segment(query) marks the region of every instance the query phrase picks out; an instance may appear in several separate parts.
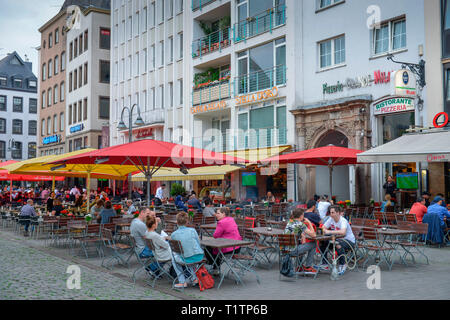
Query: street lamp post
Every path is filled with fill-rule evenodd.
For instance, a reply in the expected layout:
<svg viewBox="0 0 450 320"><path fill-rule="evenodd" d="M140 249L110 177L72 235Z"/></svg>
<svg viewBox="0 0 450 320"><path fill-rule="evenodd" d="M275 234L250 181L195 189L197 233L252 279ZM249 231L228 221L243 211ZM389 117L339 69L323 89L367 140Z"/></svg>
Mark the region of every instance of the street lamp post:
<svg viewBox="0 0 450 320"><path fill-rule="evenodd" d="M137 110L138 116L135 123L135 127L139 127L145 125L144 121L141 117L139 106L135 103L131 108L131 109L128 107L124 107L121 114L121 120L118 125L118 130L123 130L128 128L129 131L129 143L133 142L132 141L132 128L133 130L132 117L134 108L137 107ZM130 199L132 198L131 191L131 172L128 176L128 198ZM125 124L123 118L125 110L127 110L129 114L128 121L128 127Z"/></svg>
<svg viewBox="0 0 450 320"><path fill-rule="evenodd" d="M15 142L14 138L11 138L8 142L8 151L12 152L11 153L11 160L13 157L13 152L17 150L16 146L16 142ZM12 203L12 189L13 187L12 180L10 180L10 203Z"/></svg>

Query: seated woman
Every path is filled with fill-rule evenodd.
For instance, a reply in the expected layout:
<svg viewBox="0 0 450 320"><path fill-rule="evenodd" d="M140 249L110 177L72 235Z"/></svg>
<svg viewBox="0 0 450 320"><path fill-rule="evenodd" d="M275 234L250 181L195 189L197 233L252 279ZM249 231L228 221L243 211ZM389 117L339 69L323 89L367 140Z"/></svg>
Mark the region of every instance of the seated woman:
<svg viewBox="0 0 450 320"><path fill-rule="evenodd" d="M189 220L189 218L186 212L181 212L176 215L177 221L178 229L171 234L171 239L180 241L184 252L184 257L174 252L174 258L176 263L182 264L189 263L199 263L203 260L204 256L204 252L200 244L200 240L198 235L195 229L186 227ZM179 283L175 285L175 288L187 287L186 281L185 274L176 269L178 277ZM186 267L193 285L198 284L198 280L193 269L188 267Z"/></svg>
<svg viewBox="0 0 450 320"><path fill-rule="evenodd" d="M95 204L91 209L90 213L93 219L96 219L99 224L101 220L100 213L101 211L104 207L104 202L102 199L98 199L95 203Z"/></svg>
<svg viewBox="0 0 450 320"><path fill-rule="evenodd" d="M314 255L316 251L316 241L307 239L306 236L314 238L316 235L313 224L309 220L304 217L304 209L297 208L293 210L291 215L290 220L286 226L284 233L287 234L296 234L301 241L294 250L290 252L290 256L298 256L302 254L307 252L307 257L303 266L299 269L306 274L314 274L318 272L313 266Z"/></svg>
<svg viewBox="0 0 450 320"><path fill-rule="evenodd" d="M391 196L390 194L386 194L385 197L385 201L382 202L381 206L381 210L379 211L384 212L385 212L385 207L395 206L394 205L394 203L395 202L391 201Z"/></svg>
<svg viewBox="0 0 450 320"><path fill-rule="evenodd" d="M147 216L146 219L147 232L145 234L145 238L152 240L155 250L152 252L158 263L154 263L149 266L152 271L156 271L159 267L163 266L166 261L172 261L172 264L175 270L179 269L181 273L183 272L181 267L177 265L173 258L171 249L169 243L166 241L169 237L163 230L160 235L157 231L158 225L159 227L160 220L154 216Z"/></svg>
<svg viewBox="0 0 450 320"><path fill-rule="evenodd" d="M54 216L59 216L61 215L61 211L65 210L64 209L59 198L58 198L54 200L53 203L51 215Z"/></svg>
<svg viewBox="0 0 450 320"><path fill-rule="evenodd" d="M218 208L215 215L217 220L217 226L215 231L213 235L214 238L221 238L237 240L242 240L238 227L233 217L230 216L230 209L227 207ZM222 262L222 257L219 253L217 249L213 249L211 252L211 248L206 248L210 254L207 255L208 262L213 266L212 274L217 276L220 272L220 266ZM221 252L225 254L234 252L236 253L240 252L240 247L229 247L221 249ZM213 262L216 260L216 263Z"/></svg>
<svg viewBox="0 0 450 320"><path fill-rule="evenodd" d="M210 198L208 198L204 200L205 207L203 210L203 216L206 217L213 217L215 214L215 208Z"/></svg>
<svg viewBox="0 0 450 320"><path fill-rule="evenodd" d="M110 220L111 217L116 216L116 212L115 211L112 207L112 203L110 201L106 201L105 203L105 207L101 210L100 214L101 220L100 224L106 224L111 222Z"/></svg>

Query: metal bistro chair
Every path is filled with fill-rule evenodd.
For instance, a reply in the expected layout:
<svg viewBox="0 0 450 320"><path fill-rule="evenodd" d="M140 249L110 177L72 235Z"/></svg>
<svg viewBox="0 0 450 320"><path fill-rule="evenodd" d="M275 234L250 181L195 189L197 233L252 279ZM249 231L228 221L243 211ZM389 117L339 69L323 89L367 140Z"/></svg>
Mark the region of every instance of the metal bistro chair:
<svg viewBox="0 0 450 320"><path fill-rule="evenodd" d="M181 241L177 240L169 240L169 244L171 248L173 257L177 264L183 267L186 267L187 272L190 273L189 279L190 277L191 279L195 277L195 273L203 266L206 261L205 258L201 261L193 263L189 263L187 262L183 259L184 253L183 247L182 246ZM178 279L178 275L174 279L172 284L172 288L175 288L175 284ZM175 257L176 254L179 255L182 261L176 260ZM184 292L184 287L182 287L182 288Z"/></svg>
<svg viewBox="0 0 450 320"><path fill-rule="evenodd" d="M374 211L374 218L377 219L380 225L386 224L385 217L383 213L384 212L378 211Z"/></svg>
<svg viewBox="0 0 450 320"><path fill-rule="evenodd" d="M142 271L144 271L145 275L151 279L155 277L154 273L152 272L149 266L156 261L154 257L155 256L147 257L141 257L139 253L136 251L137 243L136 245L136 240L132 235L130 238L132 245L132 250L135 257L139 264L139 265L135 270L132 275L132 279L135 284L136 282L137 274ZM145 241L145 238L142 239Z"/></svg>
<svg viewBox="0 0 450 320"><path fill-rule="evenodd" d="M170 279L171 279L173 282L174 278L170 273L170 269L172 266L171 261L172 263L172 259L166 260L160 260L156 255L156 248L154 245L153 241L149 239L144 239L145 242L147 246L154 254L154 261L158 267L159 268L155 271L157 272L152 272L153 276L153 281L151 285L153 287L155 286L155 282L159 279L163 277L165 275Z"/></svg>
<svg viewBox="0 0 450 320"><path fill-rule="evenodd" d="M281 271L283 257L288 254L294 259L294 263L293 267L296 280L300 274L304 275L304 273L298 272L299 268L302 264L302 261L300 261L300 257L304 257L306 252L299 255L291 255L291 253L297 245L297 238L295 234L282 234L277 236L277 240L279 249L279 271ZM279 280L281 280L281 273L279 273Z"/></svg>
<svg viewBox="0 0 450 320"><path fill-rule="evenodd" d="M128 267L129 265L129 261L132 256L134 251L132 247L128 245L120 243L116 243L111 230L106 228L102 228L101 232L105 248L110 249L112 254L112 256L108 258L106 256L102 261L102 266L110 270L113 269L108 267L108 263L109 263L115 260L120 264L124 265ZM109 259L105 262L105 261L106 259Z"/></svg>
<svg viewBox="0 0 450 320"><path fill-rule="evenodd" d="M381 246L380 236L376 229L372 228L364 227L362 228L363 242L361 246L365 251L365 260L363 266L365 267L367 262L373 257L375 262L376 262L377 267L383 260L391 271L393 262L389 260L394 249L391 247L385 247Z"/></svg>
<svg viewBox="0 0 450 320"><path fill-rule="evenodd" d="M87 259L89 258L88 251L90 244L95 244L95 248L97 253L99 257L104 257L103 251L101 246L102 240L101 235L100 224L89 224L86 229L83 235L75 237L74 236L74 240L79 242L81 250L83 251Z"/></svg>

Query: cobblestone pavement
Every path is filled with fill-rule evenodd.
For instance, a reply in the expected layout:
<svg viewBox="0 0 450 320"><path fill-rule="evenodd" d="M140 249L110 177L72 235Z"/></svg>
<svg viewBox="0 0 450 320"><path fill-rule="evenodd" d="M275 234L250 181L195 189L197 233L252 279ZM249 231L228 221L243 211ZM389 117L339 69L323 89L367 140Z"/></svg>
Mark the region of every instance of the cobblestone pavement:
<svg viewBox="0 0 450 320"><path fill-rule="evenodd" d="M81 266L81 289L67 289L66 282L70 275L66 271L71 262L32 248L21 242L14 240L14 236L0 232L0 300L18 299L23 300L55 299L100 300L123 300L158 300L175 299L175 297L153 290L149 287L140 287L111 275L83 266Z"/></svg>
<svg viewBox="0 0 450 320"><path fill-rule="evenodd" d="M423 259L418 258L418 264L405 266L395 263L391 272L385 267L381 267L381 289L368 290L367 281L370 275L363 271L349 271L338 281L332 281L329 274L322 273L315 279L309 276L293 280L284 278L280 281L277 262L271 269L257 268L262 284L257 284L255 276L250 274L243 277L246 286L238 285L231 279L225 279L220 289L216 288L200 292L198 288L189 287L182 293L171 289L171 284L166 280L160 281L153 291L144 281L142 274L136 287L130 282L131 276L138 264L133 257L130 267L115 266L112 273L101 267L101 258L72 258L67 248L45 248L43 240L30 240L10 232L0 232L0 268L8 277L0 279L0 289L5 286L6 290L0 290L0 299L50 298L55 299L168 299L172 298L189 299L246 300L278 300L327 299L337 300L356 299L379 300L412 299L448 299L450 292L450 247L442 248L425 248L431 264L425 265ZM65 282L67 278L66 269L69 264L78 264L82 266L82 273L87 284L85 288L78 292L66 289Z"/></svg>

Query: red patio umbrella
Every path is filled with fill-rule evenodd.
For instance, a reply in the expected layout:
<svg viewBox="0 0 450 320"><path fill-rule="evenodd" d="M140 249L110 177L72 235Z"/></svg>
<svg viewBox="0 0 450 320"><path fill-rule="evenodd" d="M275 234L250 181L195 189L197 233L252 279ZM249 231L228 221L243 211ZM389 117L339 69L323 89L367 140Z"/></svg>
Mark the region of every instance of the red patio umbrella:
<svg viewBox="0 0 450 320"><path fill-rule="evenodd" d="M54 164L60 163L71 164L89 164L130 165L134 166L137 170L132 172L140 171L147 177L147 200L149 205L150 197L150 182L152 175L162 167L180 168L180 171L186 174L188 169L205 166L218 165L242 164L248 162L247 160L234 157L219 153L201 149L157 140L145 139L125 144L114 146L67 158L61 161L54 162Z"/></svg>
<svg viewBox="0 0 450 320"><path fill-rule="evenodd" d="M364 151L354 149L332 146L334 145L329 145L329 146L306 150L269 158L259 161L263 164L267 164L275 162L286 164L303 164L329 166L329 170L330 198L332 195L332 174L334 166L353 165L357 163L357 154Z"/></svg>
<svg viewBox="0 0 450 320"><path fill-rule="evenodd" d="M55 177L49 176L48 177L47 172L43 172L42 175L36 174L31 175L17 174L11 174L6 170L0 170L0 181L10 181L10 201L12 201L12 181L53 181L54 178L57 181L62 181L66 178L64 177ZM10 164L16 163L19 162L14 160L10 160L8 161L2 162L0 163L0 167L6 166Z"/></svg>

